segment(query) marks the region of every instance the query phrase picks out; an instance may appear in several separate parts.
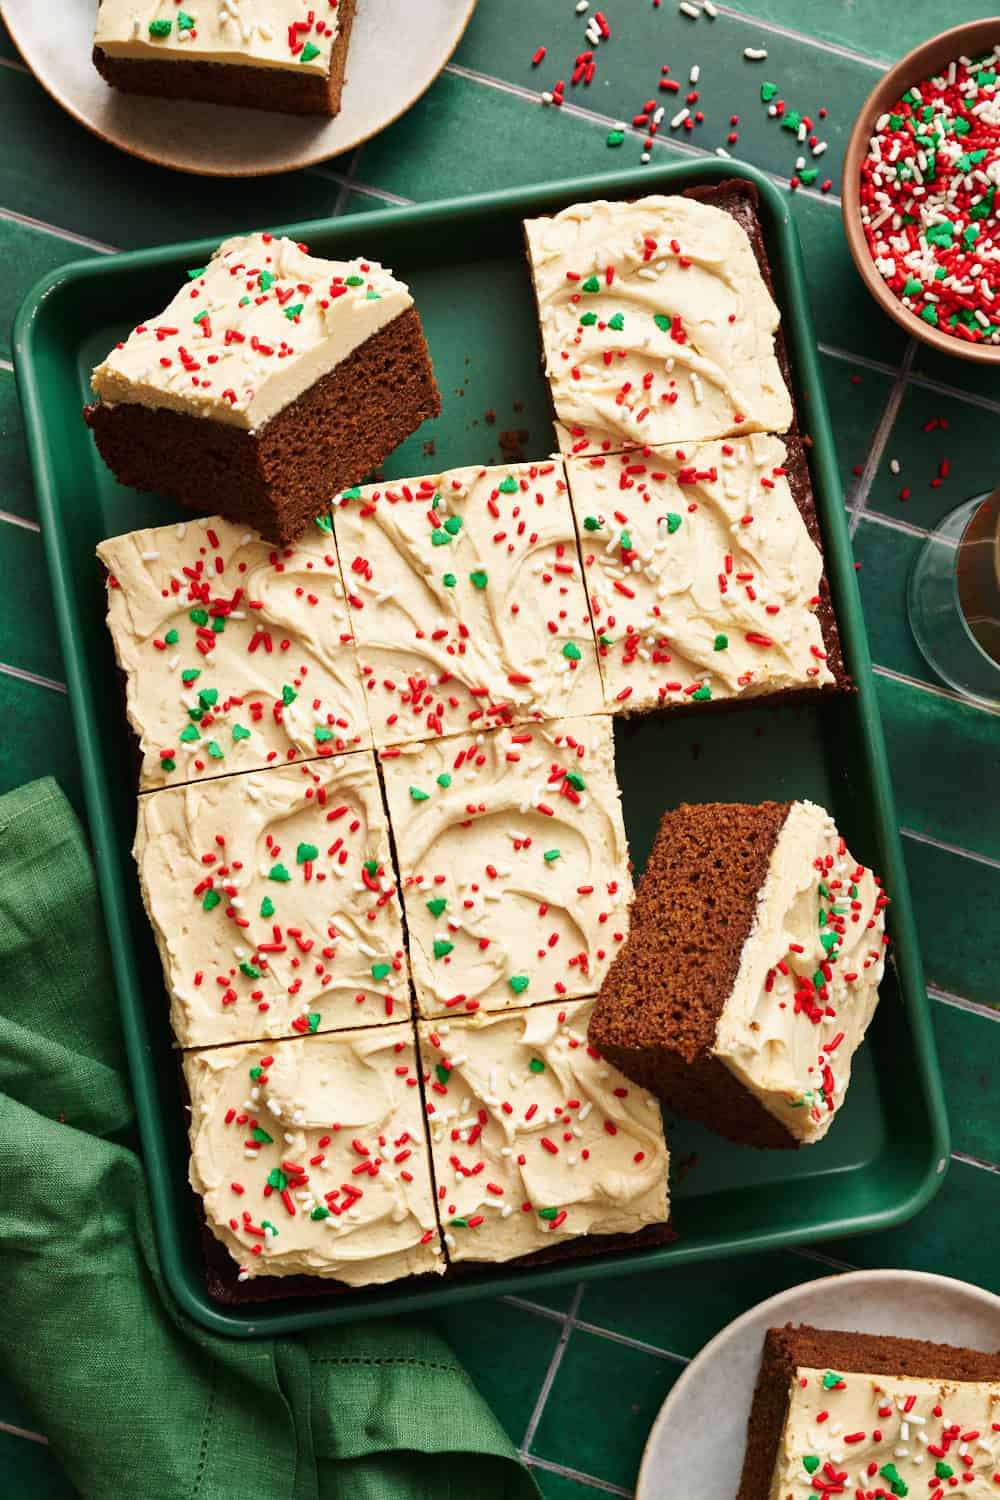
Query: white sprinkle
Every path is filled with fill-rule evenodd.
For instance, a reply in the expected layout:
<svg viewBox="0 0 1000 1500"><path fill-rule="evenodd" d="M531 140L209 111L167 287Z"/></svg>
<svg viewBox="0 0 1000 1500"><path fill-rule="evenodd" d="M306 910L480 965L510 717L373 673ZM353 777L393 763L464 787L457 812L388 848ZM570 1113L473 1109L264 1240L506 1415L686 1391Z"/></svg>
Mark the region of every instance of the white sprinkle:
<svg viewBox="0 0 1000 1500"><path fill-rule="evenodd" d="M542 93L541 98L543 105L552 105L553 96L550 92L546 91Z"/></svg>
<svg viewBox="0 0 1000 1500"><path fill-rule="evenodd" d="M762 48L754 48L746 47L743 54L746 60L754 62L766 60L768 55L766 49Z"/></svg>
<svg viewBox="0 0 1000 1500"><path fill-rule="evenodd" d="M647 164L650 160L650 153L647 151L645 151L641 154L640 161L641 164Z"/></svg>
<svg viewBox="0 0 1000 1500"><path fill-rule="evenodd" d="M689 75L689 81L692 86L698 83L700 74L700 66L696 64L691 67Z"/></svg>
<svg viewBox="0 0 1000 1500"><path fill-rule="evenodd" d="M704 0L703 10L706 16L710 19L714 20L718 14L717 7L712 2L712 0Z"/></svg>
<svg viewBox="0 0 1000 1500"><path fill-rule="evenodd" d="M575 8L576 14L583 14L589 7L589 0L579 0Z"/></svg>
<svg viewBox="0 0 1000 1500"><path fill-rule="evenodd" d="M701 12L698 7L690 2L690 0L683 0L679 7L679 13L691 19L696 19L700 16Z"/></svg>
<svg viewBox="0 0 1000 1500"><path fill-rule="evenodd" d="M670 129L676 129L680 127L686 119L690 118L690 109L686 107L678 112L671 120L670 125Z"/></svg>
<svg viewBox="0 0 1000 1500"><path fill-rule="evenodd" d="M140 556L142 561L147 562L155 561L159 559L161 555L159 551L151 551L140 554Z"/></svg>
<svg viewBox="0 0 1000 1500"><path fill-rule="evenodd" d="M890 472L894 475L898 475L901 470L901 466L899 460L895 458L892 458L889 463Z"/></svg>
<svg viewBox="0 0 1000 1500"><path fill-rule="evenodd" d="M828 148L828 142L822 141L812 148L812 156L817 157L823 155Z"/></svg>
<svg viewBox="0 0 1000 1500"><path fill-rule="evenodd" d="M731 153L723 147L720 146L715 148L715 153L718 157L726 159L731 159Z"/></svg>

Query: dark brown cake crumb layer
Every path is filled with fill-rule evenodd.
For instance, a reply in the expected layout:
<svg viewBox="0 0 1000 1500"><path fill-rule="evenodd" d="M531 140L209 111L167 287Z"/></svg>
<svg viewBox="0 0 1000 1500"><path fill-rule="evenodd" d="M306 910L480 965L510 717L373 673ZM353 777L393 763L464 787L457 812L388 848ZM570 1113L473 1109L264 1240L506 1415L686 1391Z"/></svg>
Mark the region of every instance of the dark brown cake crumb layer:
<svg viewBox="0 0 1000 1500"><path fill-rule="evenodd" d="M96 45L92 57L96 69L108 84L126 93L206 102L286 113L336 116L340 110L348 48L357 0L341 0L338 8L339 30L332 49L330 72L325 76L293 69L222 63L174 56L159 58L127 58L112 56Z"/></svg>
<svg viewBox="0 0 1000 1500"><path fill-rule="evenodd" d="M767 1332L748 1427L747 1449L737 1500L769 1500L772 1478L787 1412L791 1384L796 1368L835 1369L841 1372L973 1382L1000 1382L1000 1353L989 1353L906 1338L816 1329L804 1324L796 1328L790 1324Z"/></svg>
<svg viewBox="0 0 1000 1500"><path fill-rule="evenodd" d="M204 513L220 513L281 545L292 541L340 490L359 482L423 421L440 413L440 398L418 312L410 306L256 432L188 414L131 403L108 404L99 401L84 410L102 456L121 484L140 490L152 490Z"/></svg>
<svg viewBox="0 0 1000 1500"><path fill-rule="evenodd" d="M615 957L603 983L588 1026L590 1040L608 1060L674 1110L737 1142L762 1147L794 1148L798 1142L711 1053L720 1016L735 981L742 951L754 918L758 893L767 875L770 856L792 804L767 802L760 804L684 804L663 817L631 908L629 937Z"/></svg>

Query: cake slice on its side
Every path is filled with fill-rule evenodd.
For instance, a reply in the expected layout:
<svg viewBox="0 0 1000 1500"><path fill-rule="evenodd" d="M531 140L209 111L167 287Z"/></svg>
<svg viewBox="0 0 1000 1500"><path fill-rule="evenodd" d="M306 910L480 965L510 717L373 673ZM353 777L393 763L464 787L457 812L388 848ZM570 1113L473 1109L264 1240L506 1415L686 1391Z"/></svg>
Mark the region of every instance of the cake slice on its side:
<svg viewBox="0 0 1000 1500"><path fill-rule="evenodd" d="M819 529L800 439L754 434L746 438L567 460L567 471L608 708L625 713L815 692L847 685L836 624L825 583Z"/></svg>
<svg viewBox="0 0 1000 1500"><path fill-rule="evenodd" d="M681 195L655 195L631 201L595 201L569 206L553 216L527 220L524 227L538 308L544 359L562 452L577 454L620 452L631 447L694 441L756 431L784 432L792 425L794 413L776 342L780 315L772 296L753 187L742 182L731 182Z"/></svg>
<svg viewBox="0 0 1000 1500"><path fill-rule="evenodd" d="M92 388L99 399L84 410L101 455L123 485L156 492L195 508L217 510L280 544L295 538L340 489L359 482L426 418L438 415L441 405L420 320L407 287L375 262L322 260L288 239L259 233L226 240L159 314L140 323L93 371Z"/></svg>
<svg viewBox="0 0 1000 1500"><path fill-rule="evenodd" d="M590 1025L591 1040L610 1061L658 1095L668 1107L737 1142L762 1147L793 1147L822 1139L843 1102L850 1079L851 1062L873 1016L884 965L884 897L876 876L852 858L827 812L811 802L683 805L663 817L630 914L630 936L606 974Z"/></svg>
<svg viewBox="0 0 1000 1500"><path fill-rule="evenodd" d="M788 1325L768 1330L749 1422L746 1457L736 1500L811 1500L815 1496L850 1495L944 1499L950 1495L987 1497L1000 1483L1000 1355L911 1339Z"/></svg>
<svg viewBox="0 0 1000 1500"><path fill-rule="evenodd" d="M257 1042L186 1053L183 1066L191 1102L191 1187L202 1198L206 1223L240 1268L240 1278L318 1276L357 1286L380 1284L414 1274L444 1272L445 1264L435 1217L428 1150L423 1125L413 1027L402 1024L271 1043Z"/></svg>
<svg viewBox="0 0 1000 1500"><path fill-rule="evenodd" d="M586 1249L600 1251L602 1237L630 1235L668 1221L668 1157L658 1102L604 1063L585 1038L593 1000L551 1003L494 1015L419 1023L419 1043L441 1226L450 1262L498 1263L567 1246L573 1252L583 1235Z"/></svg>
<svg viewBox="0 0 1000 1500"><path fill-rule="evenodd" d="M134 0L101 0L97 18L93 56L94 66L109 85L128 93L194 100L291 113L336 116L340 110L348 46L357 0L331 0L329 7L308 4L308 0L257 0L250 15L221 0L189 0L189 8L179 7L179 0L153 0L139 17Z"/></svg>

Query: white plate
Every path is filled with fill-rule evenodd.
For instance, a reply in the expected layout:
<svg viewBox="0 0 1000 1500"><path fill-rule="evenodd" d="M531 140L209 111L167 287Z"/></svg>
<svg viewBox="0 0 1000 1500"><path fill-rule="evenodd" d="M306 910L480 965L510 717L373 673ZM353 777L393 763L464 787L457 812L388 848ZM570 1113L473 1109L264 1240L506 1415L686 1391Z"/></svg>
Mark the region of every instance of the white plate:
<svg viewBox="0 0 1000 1500"><path fill-rule="evenodd" d="M307 166L357 146L403 114L431 84L456 48L474 8L476 0L360 0L349 44L341 111L334 120L194 102L178 102L125 94L106 85L91 61L97 0L54 0L60 16L54 25L53 0L2 0L0 12L21 55L44 89L72 116L98 136L140 158L191 173L224 176L256 176Z"/></svg>
<svg viewBox="0 0 1000 1500"><path fill-rule="evenodd" d="M673 1387L652 1428L640 1469L635 1500L734 1500L744 1459L746 1430L766 1329L791 1322L856 1332L902 1336L991 1351L1000 1349L1000 1297L957 1280L923 1273L884 1270L851 1272L818 1280L770 1298L726 1327L699 1353Z"/></svg>

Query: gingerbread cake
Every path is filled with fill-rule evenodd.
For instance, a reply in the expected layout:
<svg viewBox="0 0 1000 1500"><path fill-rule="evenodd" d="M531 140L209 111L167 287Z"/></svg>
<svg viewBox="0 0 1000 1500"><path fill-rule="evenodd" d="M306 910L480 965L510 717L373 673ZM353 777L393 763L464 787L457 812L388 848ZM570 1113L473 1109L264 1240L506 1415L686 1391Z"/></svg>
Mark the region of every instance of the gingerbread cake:
<svg viewBox="0 0 1000 1500"><path fill-rule="evenodd" d="M392 483L353 488L336 498L333 521L376 744L388 745L510 723L591 713L602 709L602 689L563 466L558 460L487 468L469 467Z"/></svg>
<svg viewBox="0 0 1000 1500"><path fill-rule="evenodd" d="M606 703L612 711L636 712L754 698L809 694L847 685L835 620L824 578L818 524L800 439L753 433L748 437L569 459L567 471L589 602L597 636Z"/></svg>
<svg viewBox="0 0 1000 1500"><path fill-rule="evenodd" d="M660 1097L669 1108L737 1142L762 1147L794 1147L823 1139L846 1095L853 1059L874 1013L885 962L884 895L876 876L852 857L829 815L813 803L684 805L664 815L630 913L630 937L616 955L605 977L590 1025L590 1038L608 1060Z"/></svg>
<svg viewBox="0 0 1000 1500"><path fill-rule="evenodd" d="M191 1186L201 1196L207 1225L240 1267L240 1276L328 1278L354 1286L377 1284L415 1274L443 1272L444 1262L436 1220L412 1027L399 1024L293 1040L219 1047L185 1054L184 1070L191 1101Z"/></svg>
<svg viewBox="0 0 1000 1500"><path fill-rule="evenodd" d="M289 239L258 233L225 240L205 265L189 269L187 283L161 312L140 323L94 370L92 384L97 400L84 410L100 453L121 484L153 491L200 510L217 510L280 544L295 538L339 490L358 482L425 419L438 415L441 403L419 317L407 287L375 262L323 260Z"/></svg>
<svg viewBox="0 0 1000 1500"><path fill-rule="evenodd" d="M357 0L327 0L324 5L305 0L257 0L252 8L221 0L157 0L138 9L133 0L100 0L92 61L107 83L127 93L209 102L298 114L337 115L340 110L348 46Z"/></svg>
<svg viewBox="0 0 1000 1500"><path fill-rule="evenodd" d="M707 190L626 201L593 201L572 205L552 216L525 221L528 254L537 300L544 360L561 449L569 454L613 453L637 446L692 442L757 431L783 433L793 424L793 410L778 342L779 312L772 297L752 186L732 181Z"/></svg>
<svg viewBox="0 0 1000 1500"><path fill-rule="evenodd" d="M98 544L97 555L107 572L108 623L124 682L127 712L140 755L139 787L146 790L309 758L327 758L371 745L363 686L359 675L329 518L313 525L292 545L277 547L221 517L212 517L129 533Z"/></svg>
<svg viewBox="0 0 1000 1500"><path fill-rule="evenodd" d="M818 1500L819 1496L845 1495L942 1499L950 1495L986 1497L1000 1485L1000 1354L911 1339L789 1325L768 1330L749 1422L746 1454L737 1500Z"/></svg>
<svg viewBox="0 0 1000 1500"><path fill-rule="evenodd" d="M658 1102L602 1060L585 1036L593 1000L580 1000L494 1014L419 1023L419 1046L441 1229L450 1263L498 1263L550 1250L582 1236L596 1249L602 1236L631 1234L668 1221L668 1157Z"/></svg>

